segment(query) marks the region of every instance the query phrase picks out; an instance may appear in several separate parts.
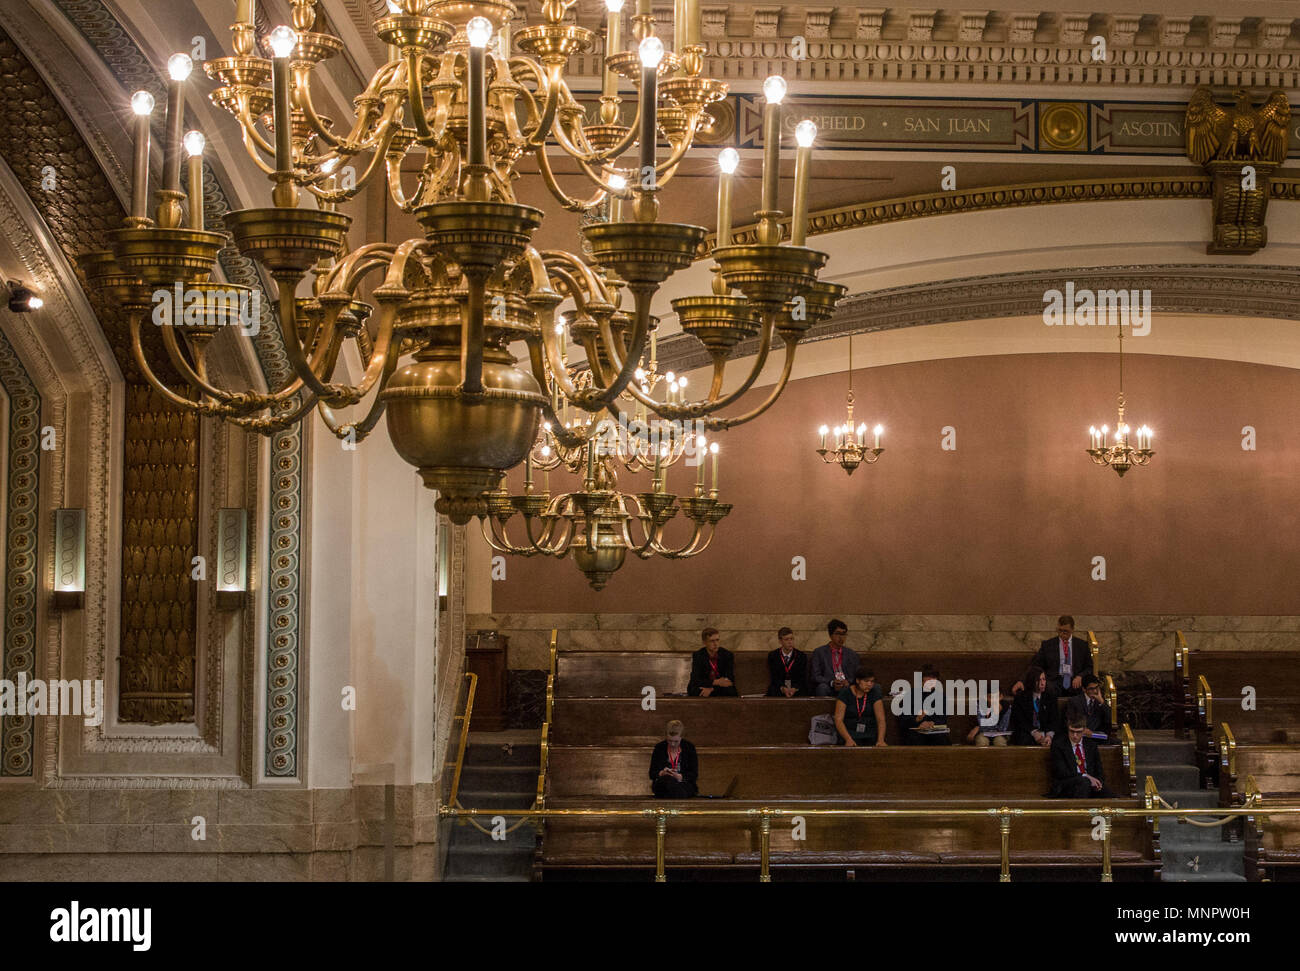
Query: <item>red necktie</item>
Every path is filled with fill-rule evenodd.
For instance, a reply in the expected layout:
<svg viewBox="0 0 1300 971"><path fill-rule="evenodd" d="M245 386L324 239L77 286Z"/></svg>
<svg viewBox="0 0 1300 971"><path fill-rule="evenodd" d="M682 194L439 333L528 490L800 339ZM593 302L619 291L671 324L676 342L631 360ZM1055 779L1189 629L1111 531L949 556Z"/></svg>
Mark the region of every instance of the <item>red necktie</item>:
<svg viewBox="0 0 1300 971"><path fill-rule="evenodd" d="M1076 745L1075 750L1077 766L1080 774L1085 774L1086 770L1086 765L1080 742L1080 744Z"/></svg>
<svg viewBox="0 0 1300 971"><path fill-rule="evenodd" d="M1062 643L1064 654L1064 660L1066 665L1070 665L1070 643L1067 639L1062 639Z"/></svg>

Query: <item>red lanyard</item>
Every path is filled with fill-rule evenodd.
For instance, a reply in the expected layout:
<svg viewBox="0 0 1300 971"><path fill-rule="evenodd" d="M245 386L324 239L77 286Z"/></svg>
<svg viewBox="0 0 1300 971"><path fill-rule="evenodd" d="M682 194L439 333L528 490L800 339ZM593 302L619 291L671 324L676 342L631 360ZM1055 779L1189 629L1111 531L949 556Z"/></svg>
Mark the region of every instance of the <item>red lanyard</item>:
<svg viewBox="0 0 1300 971"><path fill-rule="evenodd" d="M709 659L709 663L711 670L711 680L716 680L719 674L719 659L715 657Z"/></svg>
<svg viewBox="0 0 1300 971"><path fill-rule="evenodd" d="M788 662L784 655L779 655L781 662L787 675L791 673L793 664L794 654L792 650Z"/></svg>
<svg viewBox="0 0 1300 971"><path fill-rule="evenodd" d="M681 756L681 749L679 748L675 755L669 751L668 758L668 762L669 768L676 772L679 768Z"/></svg>
<svg viewBox="0 0 1300 971"><path fill-rule="evenodd" d="M842 649L838 648L832 647L831 651L833 664L833 670L837 671L842 669Z"/></svg>
<svg viewBox="0 0 1300 971"><path fill-rule="evenodd" d="M855 702L857 707L858 718L862 718L866 709L869 696L869 692L868 694L859 699L855 698Z"/></svg>

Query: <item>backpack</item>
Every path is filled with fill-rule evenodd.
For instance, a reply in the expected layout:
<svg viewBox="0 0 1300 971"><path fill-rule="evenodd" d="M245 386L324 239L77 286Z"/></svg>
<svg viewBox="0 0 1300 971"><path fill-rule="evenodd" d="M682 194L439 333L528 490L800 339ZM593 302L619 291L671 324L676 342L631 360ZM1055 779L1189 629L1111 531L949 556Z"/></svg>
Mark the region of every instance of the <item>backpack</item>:
<svg viewBox="0 0 1300 971"><path fill-rule="evenodd" d="M833 716L829 714L820 714L812 718L808 739L811 745L835 745L837 737Z"/></svg>

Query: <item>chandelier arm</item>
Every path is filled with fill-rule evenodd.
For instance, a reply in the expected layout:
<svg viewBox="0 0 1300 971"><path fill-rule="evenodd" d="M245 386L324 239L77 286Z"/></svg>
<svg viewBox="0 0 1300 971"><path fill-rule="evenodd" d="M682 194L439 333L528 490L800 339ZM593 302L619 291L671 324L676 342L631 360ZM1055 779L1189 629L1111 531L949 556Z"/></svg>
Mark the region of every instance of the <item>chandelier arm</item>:
<svg viewBox="0 0 1300 971"><path fill-rule="evenodd" d="M320 174L309 180L304 180L301 184L318 199L332 203L339 203L351 200L367 185L376 172L381 161L387 156L377 149L372 155L362 175L357 178L353 188L322 188L317 183L326 179L334 178L334 172Z"/></svg>
<svg viewBox="0 0 1300 971"><path fill-rule="evenodd" d="M263 153L273 158L274 154L274 147L270 144L256 131L255 124L246 110L237 117L240 125L242 141L250 157L261 171L267 175L275 175L276 168L273 162L267 163L263 158Z"/></svg>
<svg viewBox="0 0 1300 971"><path fill-rule="evenodd" d="M185 357L176 336L174 326L168 325L161 328L164 347L173 366L188 385L205 393L226 405L239 400L239 410L245 414L263 407L257 399L262 396L250 396L216 387L206 378L205 369L196 358L196 366L191 366Z"/></svg>
<svg viewBox="0 0 1300 971"><path fill-rule="evenodd" d="M633 295L635 310L633 321L633 330L630 346L620 368L618 361L617 349L610 340L607 347L614 369L619 371L614 380L602 391L593 390L583 397L600 408L613 401L628 388L636 368L644 353L649 334L650 314L650 304L657 285L629 285ZM601 326L603 330L609 328L607 319Z"/></svg>
<svg viewBox="0 0 1300 971"><path fill-rule="evenodd" d="M543 89L544 98L540 113L536 114L537 122L531 132L526 132L524 146L527 150L535 150L544 146L551 132L559 105L559 87L555 80L559 70L558 65L554 70L554 76L550 69L544 71L538 70L538 66L527 59L521 59L528 63L532 74L539 87Z"/></svg>
<svg viewBox="0 0 1300 971"><path fill-rule="evenodd" d="M534 150L535 158L547 188L565 210L576 212L586 211L603 201L607 194L604 189L600 189L589 199L583 202L578 201L569 196L559 185L554 175L544 145Z"/></svg>
<svg viewBox="0 0 1300 971"><path fill-rule="evenodd" d="M144 311L128 311L132 356L148 384L166 399L184 410L201 414L225 416L231 413L229 406L221 403L196 401L173 391L158 378L150 366L144 352L141 340L141 327L144 315Z"/></svg>
<svg viewBox="0 0 1300 971"><path fill-rule="evenodd" d="M304 392L302 399L292 409L281 414L262 417L235 416L224 419L232 424L265 435L269 435L287 428L299 421L304 415L316 405L318 398L309 392Z"/></svg>
<svg viewBox="0 0 1300 971"><path fill-rule="evenodd" d="M538 309L538 316L545 318L540 321L540 336L545 355L544 364L549 366L549 372L561 395L567 400L577 403L582 394L570 378L567 366L564 362L558 344L558 336L555 332L554 323L555 310L553 306ZM543 362L537 360L538 355L530 351L530 359L533 363L534 375L542 386L546 386L546 371L538 368ZM530 336L528 340L530 347L534 338Z"/></svg>
<svg viewBox="0 0 1300 971"><path fill-rule="evenodd" d="M552 424L551 433L564 448L578 448L587 441L586 437L566 429L560 419L552 401L548 400L542 405L543 417ZM548 387L547 373L541 344L536 337L531 336L525 339L529 352L529 357L534 377L543 388ZM567 379L567 368L565 372Z"/></svg>
<svg viewBox="0 0 1300 971"><path fill-rule="evenodd" d="M689 541L681 546L674 549L662 543L662 535L655 545L655 552L669 559L687 558L697 554L707 547L712 538L712 529L703 547L697 547L705 526L701 521L694 521L692 534Z"/></svg>
<svg viewBox="0 0 1300 971"><path fill-rule="evenodd" d="M495 517L487 516L480 519L481 528L485 539L495 551L515 555L532 556L545 551L541 549L515 545L504 535L504 527L498 535L498 525Z"/></svg>
<svg viewBox="0 0 1300 971"><path fill-rule="evenodd" d="M296 62L292 65L294 101L318 140L334 150L358 139L361 133L361 125L367 113L363 112L355 118L352 129L347 136L335 135L322 121L315 110L310 91L310 76L312 64L308 63Z"/></svg>
<svg viewBox="0 0 1300 971"><path fill-rule="evenodd" d="M321 367L335 338L334 323L330 313L326 313L315 337L316 351L308 358L301 338L297 321L298 313L294 293L296 286L290 284L288 279L277 280L278 286L279 321L285 352L296 375L312 393L328 400L334 399L338 393L321 380L315 369ZM337 311L332 317L337 319Z"/></svg>
<svg viewBox="0 0 1300 971"><path fill-rule="evenodd" d="M395 205L404 212L412 212L418 200L423 196L426 185L426 177L422 169L414 195L408 198L405 194L401 182L401 165L405 156L395 153L387 153L385 157L386 179L389 190L389 194Z"/></svg>
<svg viewBox="0 0 1300 971"><path fill-rule="evenodd" d="M797 348L797 341L786 339L785 360L781 376L768 398L759 406L746 414L733 418L724 418L706 417L706 428L710 431L725 430L751 421L765 413L772 406L782 393L790 378Z"/></svg>
<svg viewBox="0 0 1300 971"><path fill-rule="evenodd" d="M409 120L416 131L418 141L427 146L436 144L438 137L428 123L423 101L422 82L423 60L427 56L412 47L405 53L406 79L407 88L406 101L408 108Z"/></svg>

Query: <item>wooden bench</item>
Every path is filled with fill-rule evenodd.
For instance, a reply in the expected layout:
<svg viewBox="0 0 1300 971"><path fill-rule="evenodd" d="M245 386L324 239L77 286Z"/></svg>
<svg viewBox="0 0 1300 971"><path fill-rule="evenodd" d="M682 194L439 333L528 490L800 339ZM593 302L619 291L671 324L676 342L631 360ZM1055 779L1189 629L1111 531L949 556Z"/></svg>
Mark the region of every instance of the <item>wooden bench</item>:
<svg viewBox="0 0 1300 971"><path fill-rule="evenodd" d="M642 698L644 686L652 686L658 696L686 694L692 656L684 652L609 652L564 651L557 654L556 698ZM909 681L926 665L937 665L943 680L998 680L1002 691L1009 693L1011 686L1022 677L1031 658L1024 652L970 653L941 655L932 653L890 652L860 654L861 662L875 672L877 681L886 692L894 680L900 679ZM736 654L736 684L743 695L765 695L769 681L765 652L741 652Z"/></svg>
<svg viewBox="0 0 1300 971"><path fill-rule="evenodd" d="M1176 733L1184 738L1186 728L1191 727L1202 784L1219 785L1219 725L1226 721L1241 743L1291 741L1300 741L1300 652L1241 653L1189 650L1179 634L1179 647L1175 654L1175 685L1182 694L1176 705ZM1253 710L1242 709L1243 690L1253 689Z"/></svg>
<svg viewBox="0 0 1300 971"><path fill-rule="evenodd" d="M1300 814L1285 816L1267 816L1268 808L1300 808L1300 792L1292 792L1287 795L1264 796L1259 805L1258 814L1246 817L1245 826L1246 837L1244 849L1245 874L1248 880L1291 881L1300 880Z"/></svg>
<svg viewBox="0 0 1300 971"><path fill-rule="evenodd" d="M637 745L652 746L664 737L668 721L676 719L684 722L687 737L698 746L781 745L806 746L812 718L819 714L834 714L834 700L826 698L722 698L714 699L670 698L658 699L654 711L643 708L640 699L593 699L563 698L555 700L550 737L554 745ZM952 745L964 745L968 732L978 724L978 715L952 715L947 718ZM886 741L891 745L902 745L901 732L886 697Z"/></svg>
<svg viewBox="0 0 1300 971"><path fill-rule="evenodd" d="M951 879L968 873L991 878L1001 866L1001 832L997 815L983 813L919 818L880 817L871 819L809 815L773 817L770 830L770 866L773 874L836 876L851 871L895 880L901 878ZM568 872L620 875L653 869L656 863L655 818L649 813L644 817L552 818L547 821L538 862L539 876L554 876ZM736 870L739 877L753 879L761 864L761 824L756 816L701 817L679 816L669 818L665 835L665 868L686 871ZM1040 876L1054 872L1078 878L1080 869L1101 873L1102 843L1092 838L1093 826L1087 818L1017 817L1011 825L1009 860L1013 868ZM1157 846L1145 816L1115 818L1112 833L1112 867L1118 879L1153 879L1158 873ZM729 800L724 803L691 802L691 806L724 806L729 809L786 808L856 808L867 803L803 799L796 801ZM988 799L916 800L872 800L871 809L987 809ZM1040 808L1049 800L1003 800L997 803L1015 809ZM617 804L623 809L653 810L658 804L651 800L628 800ZM1142 808L1139 799L1109 800L1112 807ZM574 801L560 799L551 808L577 808Z"/></svg>
<svg viewBox="0 0 1300 971"><path fill-rule="evenodd" d="M648 798L647 749L556 746L551 750L547 806L552 809L609 808L647 810L662 805L672 808L794 808L966 809L1005 805L1015 808L1058 807L1080 803L1042 798L1048 786L1047 752L1034 748L1005 749L721 747L700 749L702 792L719 792L736 776L735 798L724 800L686 800L664 803ZM772 823L771 866L775 873L833 876L849 870L889 878L968 874L990 876L1000 869L1000 830L995 815L982 814L925 819L805 817L804 839L797 841L789 818ZM539 876L569 873L624 875L655 866L655 829L653 817L548 818L537 862ZM736 870L750 878L760 865L759 821L753 817L685 817L670 818L665 846L666 867L686 871ZM1058 818L1024 817L1014 820L1010 860L1016 868L1039 876L1101 870L1101 849L1085 819L1065 824ZM1117 878L1151 879L1158 873L1158 845L1146 816L1115 819L1111 859ZM1103 772L1118 797L1105 801L1116 808L1140 809L1131 766L1122 747L1102 748Z"/></svg>
<svg viewBox="0 0 1300 971"><path fill-rule="evenodd" d="M1295 795L1300 798L1300 744L1277 744L1265 742L1247 743L1228 724L1221 724L1218 743L1220 805L1226 807L1240 806L1244 803L1246 778L1253 777L1261 792L1270 797Z"/></svg>
<svg viewBox="0 0 1300 971"><path fill-rule="evenodd" d="M757 746L699 747L700 768L699 787L702 794L722 794L735 777L734 797L743 799L837 797L866 799L949 798L1032 799L1042 797L1049 788L1048 751L1037 747L978 748L961 746L860 748L799 746ZM649 747L551 746L547 774L548 805L551 798L649 798ZM1102 769L1107 785L1119 796L1136 797L1136 777L1124 746L1101 746Z"/></svg>

